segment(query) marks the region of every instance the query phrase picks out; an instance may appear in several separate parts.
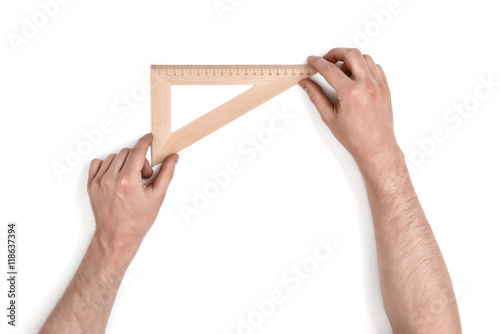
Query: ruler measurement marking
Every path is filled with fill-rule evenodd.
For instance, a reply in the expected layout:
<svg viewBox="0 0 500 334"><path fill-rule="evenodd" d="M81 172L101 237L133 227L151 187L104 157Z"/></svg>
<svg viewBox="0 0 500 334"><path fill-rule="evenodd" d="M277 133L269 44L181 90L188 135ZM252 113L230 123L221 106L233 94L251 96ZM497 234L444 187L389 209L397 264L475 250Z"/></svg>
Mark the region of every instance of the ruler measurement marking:
<svg viewBox="0 0 500 334"><path fill-rule="evenodd" d="M203 78L218 77L225 77L243 79L257 76L270 78L285 76L311 76L312 72L311 69L303 65L288 66L284 65L269 65L265 66L255 65L188 65L184 66L180 65L153 65L153 69L156 69L155 73L166 78L180 76L186 79L197 78Z"/></svg>

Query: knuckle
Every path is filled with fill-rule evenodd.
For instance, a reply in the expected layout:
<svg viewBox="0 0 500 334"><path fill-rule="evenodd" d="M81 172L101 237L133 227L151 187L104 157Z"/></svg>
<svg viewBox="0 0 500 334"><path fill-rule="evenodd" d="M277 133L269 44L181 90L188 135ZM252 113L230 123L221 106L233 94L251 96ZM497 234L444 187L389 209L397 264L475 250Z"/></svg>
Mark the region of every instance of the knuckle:
<svg viewBox="0 0 500 334"><path fill-rule="evenodd" d="M121 155L122 154L129 153L131 149L129 148L124 148L120 150Z"/></svg>
<svg viewBox="0 0 500 334"><path fill-rule="evenodd" d="M326 62L325 67L327 71L327 72L332 73L339 68L336 67L338 66L334 64L329 62Z"/></svg>
<svg viewBox="0 0 500 334"><path fill-rule="evenodd" d="M372 57L368 54L363 54L363 57L367 59L372 59Z"/></svg>
<svg viewBox="0 0 500 334"><path fill-rule="evenodd" d="M95 158L91 161L90 166L94 166L103 162L101 161L103 160Z"/></svg>
<svg viewBox="0 0 500 334"><path fill-rule="evenodd" d="M148 143L150 139L150 135L146 135L144 136L140 138L139 137L138 143L142 144L144 143Z"/></svg>
<svg viewBox="0 0 500 334"><path fill-rule="evenodd" d="M369 78L371 79L366 80L365 84L367 92L371 92L375 91L375 93L378 89L377 83L373 79Z"/></svg>
<svg viewBox="0 0 500 334"><path fill-rule="evenodd" d="M318 95L316 93L312 92L307 92L309 93L309 97L312 103L315 104L318 102Z"/></svg>
<svg viewBox="0 0 500 334"><path fill-rule="evenodd" d="M124 189L128 187L130 185L131 181L130 177L127 175L123 175L119 177L117 181L117 185L120 189Z"/></svg>
<svg viewBox="0 0 500 334"><path fill-rule="evenodd" d="M381 86L381 90L383 94L388 95L392 94L391 93L389 86L387 84L383 83Z"/></svg>
<svg viewBox="0 0 500 334"><path fill-rule="evenodd" d="M350 86L346 88L346 92L349 97L354 98L358 98L361 94L359 87L356 85L350 85Z"/></svg>
<svg viewBox="0 0 500 334"><path fill-rule="evenodd" d="M376 65L377 69L379 73L382 77L385 77L385 73L381 65L377 64Z"/></svg>
<svg viewBox="0 0 500 334"><path fill-rule="evenodd" d="M357 56L361 56L361 53L359 49L355 48L351 48L346 51L346 54L351 57Z"/></svg>
<svg viewBox="0 0 500 334"><path fill-rule="evenodd" d="M320 71L324 71L327 68L328 64L325 60L324 62L321 58L315 58L312 63L313 67L314 67Z"/></svg>
<svg viewBox="0 0 500 334"><path fill-rule="evenodd" d="M377 85L373 82L368 82L366 85L366 93L369 97L374 98L378 97L379 93L379 89Z"/></svg>
<svg viewBox="0 0 500 334"><path fill-rule="evenodd" d="M138 145L134 146L134 147L130 149L129 154L130 155L136 155L138 151L140 151L139 147L141 146L139 145Z"/></svg>
<svg viewBox="0 0 500 334"><path fill-rule="evenodd" d="M377 89L371 88L370 87L367 91L368 96L372 98L373 99L374 99L378 98L379 94L379 90Z"/></svg>
<svg viewBox="0 0 500 334"><path fill-rule="evenodd" d="M100 183L102 187L109 188L111 187L113 183L113 179L111 175L110 174L106 174L101 178Z"/></svg>

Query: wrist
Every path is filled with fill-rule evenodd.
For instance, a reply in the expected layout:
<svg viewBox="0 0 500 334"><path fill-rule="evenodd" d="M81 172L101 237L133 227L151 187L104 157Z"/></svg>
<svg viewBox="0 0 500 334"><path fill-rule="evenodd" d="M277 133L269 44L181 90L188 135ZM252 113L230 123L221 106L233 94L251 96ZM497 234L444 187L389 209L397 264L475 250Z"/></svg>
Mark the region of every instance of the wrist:
<svg viewBox="0 0 500 334"><path fill-rule="evenodd" d="M125 271L128 266L134 257L139 247L110 236L106 233L97 229L92 238L91 245L88 247L93 247L95 251L105 264L112 270L121 270Z"/></svg>
<svg viewBox="0 0 500 334"><path fill-rule="evenodd" d="M386 179L396 175L403 175L408 173L403 152L396 143L394 145L385 147L379 150L373 151L369 154L365 154L363 157L355 159L364 178L367 182L373 180L386 180Z"/></svg>

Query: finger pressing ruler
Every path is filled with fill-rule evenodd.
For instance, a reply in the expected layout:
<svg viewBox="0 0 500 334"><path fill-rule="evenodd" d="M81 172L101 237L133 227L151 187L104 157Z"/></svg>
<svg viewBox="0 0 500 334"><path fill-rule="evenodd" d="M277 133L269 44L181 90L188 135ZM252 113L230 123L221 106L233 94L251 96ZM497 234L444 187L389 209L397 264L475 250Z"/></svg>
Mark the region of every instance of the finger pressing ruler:
<svg viewBox="0 0 500 334"><path fill-rule="evenodd" d="M298 83L302 79L307 78L315 74L316 70L308 65L151 65L152 101L152 131L153 135L152 152L152 162L153 166L165 160L169 155L180 151L281 93ZM172 113L171 104L172 93L171 89L172 85L253 85L248 90L242 93L175 131L171 132L171 117Z"/></svg>

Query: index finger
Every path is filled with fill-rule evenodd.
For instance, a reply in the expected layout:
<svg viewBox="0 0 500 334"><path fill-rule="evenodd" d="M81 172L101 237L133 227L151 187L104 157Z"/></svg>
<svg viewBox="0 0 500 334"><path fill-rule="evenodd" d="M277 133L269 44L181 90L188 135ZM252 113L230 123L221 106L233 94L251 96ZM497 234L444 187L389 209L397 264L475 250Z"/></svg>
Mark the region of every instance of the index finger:
<svg viewBox="0 0 500 334"><path fill-rule="evenodd" d="M149 146L151 146L153 137L151 133L140 138L135 146L131 150L128 155L123 167L122 170L126 172L136 172L136 171L140 173L143 168L145 159Z"/></svg>
<svg viewBox="0 0 500 334"><path fill-rule="evenodd" d="M340 61L344 62L351 73L355 76L362 77L369 73L368 67L361 53L358 49L350 48L334 48L327 53L324 57L327 60L333 63Z"/></svg>
<svg viewBox="0 0 500 334"><path fill-rule="evenodd" d="M310 56L307 60L308 63L320 73L331 86L338 92L345 88L350 84L352 80L340 69L334 64L330 62L322 57L314 56Z"/></svg>

